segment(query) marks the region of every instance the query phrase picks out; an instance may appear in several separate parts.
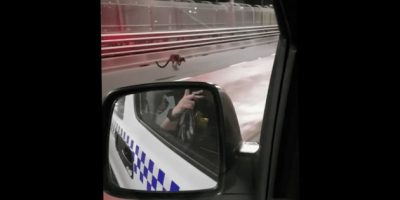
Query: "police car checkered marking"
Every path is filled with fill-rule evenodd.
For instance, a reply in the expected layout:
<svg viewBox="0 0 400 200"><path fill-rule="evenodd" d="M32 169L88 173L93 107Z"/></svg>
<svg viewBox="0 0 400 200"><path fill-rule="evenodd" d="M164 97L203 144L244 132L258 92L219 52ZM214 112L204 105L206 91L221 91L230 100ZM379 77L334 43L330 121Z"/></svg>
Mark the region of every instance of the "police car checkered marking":
<svg viewBox="0 0 400 200"><path fill-rule="evenodd" d="M179 190L179 186L173 181L171 181L171 185L170 190L172 192L178 192Z"/></svg>
<svg viewBox="0 0 400 200"><path fill-rule="evenodd" d="M142 150L137 144L135 145L134 141L129 136L115 121L114 124L114 128L117 132L129 146L133 154L132 153L134 163L133 164L133 169L134 173L138 175L141 183L146 186L147 191L165 191L178 192L180 188L178 184L167 176L163 170L158 168L154 161L149 158L146 153L142 151Z"/></svg>
<svg viewBox="0 0 400 200"><path fill-rule="evenodd" d="M133 152L138 156L139 151L139 147L140 146L136 145L136 150Z"/></svg>

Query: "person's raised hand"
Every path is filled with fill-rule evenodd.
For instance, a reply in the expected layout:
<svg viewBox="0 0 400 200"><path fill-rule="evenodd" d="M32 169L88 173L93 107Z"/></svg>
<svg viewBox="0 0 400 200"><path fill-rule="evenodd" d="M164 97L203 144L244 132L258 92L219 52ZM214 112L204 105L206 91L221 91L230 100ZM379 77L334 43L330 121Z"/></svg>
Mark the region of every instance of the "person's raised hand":
<svg viewBox="0 0 400 200"><path fill-rule="evenodd" d="M203 94L202 96L203 90L195 91L190 94L190 90L189 89L185 89L185 92L183 96L176 106L174 108L171 113L173 116L177 116L181 114L186 110L191 110L194 108L195 104L195 100L199 99L204 98Z"/></svg>

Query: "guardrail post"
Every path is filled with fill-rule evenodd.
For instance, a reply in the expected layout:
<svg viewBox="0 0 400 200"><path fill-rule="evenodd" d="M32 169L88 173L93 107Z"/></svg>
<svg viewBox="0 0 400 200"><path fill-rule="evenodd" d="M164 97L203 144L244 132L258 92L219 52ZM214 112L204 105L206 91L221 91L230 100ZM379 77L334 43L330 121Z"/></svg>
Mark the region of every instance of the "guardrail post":
<svg viewBox="0 0 400 200"><path fill-rule="evenodd" d="M124 27L124 22L123 18L122 11L119 0L116 1L117 5L118 18L119 28L122 33L124 30L123 25Z"/></svg>
<svg viewBox="0 0 400 200"><path fill-rule="evenodd" d="M253 20L252 25L255 26L255 11L253 6L251 6L252 10L252 16Z"/></svg>
<svg viewBox="0 0 400 200"><path fill-rule="evenodd" d="M230 3L229 11L230 15L230 19L229 23L230 27L236 27L235 13L234 4L234 0L231 0Z"/></svg>
<svg viewBox="0 0 400 200"><path fill-rule="evenodd" d="M148 0L148 9L150 21L150 31L154 31L154 24L153 9L153 0Z"/></svg>

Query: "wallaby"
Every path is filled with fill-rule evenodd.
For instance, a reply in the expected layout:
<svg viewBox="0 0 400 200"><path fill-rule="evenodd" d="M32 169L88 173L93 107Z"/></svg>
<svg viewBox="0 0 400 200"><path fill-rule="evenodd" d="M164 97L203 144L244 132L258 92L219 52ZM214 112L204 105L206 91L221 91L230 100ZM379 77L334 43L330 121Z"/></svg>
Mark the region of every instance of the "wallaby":
<svg viewBox="0 0 400 200"><path fill-rule="evenodd" d="M172 65L175 70L178 70L177 66L181 65L182 62L185 62L185 58L180 56L181 55L176 54L172 54L164 65L161 65L156 61L157 66L161 68L165 68L169 63L170 62L172 62Z"/></svg>

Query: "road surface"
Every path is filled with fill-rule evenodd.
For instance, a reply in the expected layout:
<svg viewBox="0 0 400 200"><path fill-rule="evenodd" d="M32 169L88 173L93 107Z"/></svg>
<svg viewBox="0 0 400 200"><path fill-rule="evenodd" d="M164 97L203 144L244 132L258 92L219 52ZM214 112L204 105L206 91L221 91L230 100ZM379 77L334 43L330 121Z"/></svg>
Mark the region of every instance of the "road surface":
<svg viewBox="0 0 400 200"><path fill-rule="evenodd" d="M275 42L269 44L235 50L197 57L187 58L185 63L180 66L178 71L173 70L171 66L161 69L154 65L130 69L107 72L102 74L103 93L103 99L109 91L118 87L155 82L183 80L194 81L211 82L217 84L227 92L233 102L240 126L242 138L246 141L259 141L260 133L266 98L277 43Z"/></svg>

